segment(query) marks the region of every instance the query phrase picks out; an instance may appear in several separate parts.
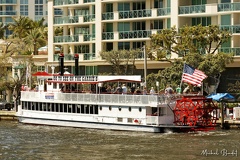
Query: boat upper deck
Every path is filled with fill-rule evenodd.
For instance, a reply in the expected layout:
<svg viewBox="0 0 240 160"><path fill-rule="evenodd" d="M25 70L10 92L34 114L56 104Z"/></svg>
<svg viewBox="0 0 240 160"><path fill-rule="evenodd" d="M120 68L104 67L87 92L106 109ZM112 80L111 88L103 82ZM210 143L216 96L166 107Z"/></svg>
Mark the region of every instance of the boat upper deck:
<svg viewBox="0 0 240 160"><path fill-rule="evenodd" d="M121 94L105 94L83 93L73 93L51 92L42 92L26 91L22 91L21 94L21 101L37 102L41 102L62 103L74 103L85 104L106 105L110 105L131 106L149 106L156 107L159 105L168 103L172 102L174 103L175 102L177 97L181 97L178 95L172 95L172 97L171 97L164 95L143 95Z"/></svg>

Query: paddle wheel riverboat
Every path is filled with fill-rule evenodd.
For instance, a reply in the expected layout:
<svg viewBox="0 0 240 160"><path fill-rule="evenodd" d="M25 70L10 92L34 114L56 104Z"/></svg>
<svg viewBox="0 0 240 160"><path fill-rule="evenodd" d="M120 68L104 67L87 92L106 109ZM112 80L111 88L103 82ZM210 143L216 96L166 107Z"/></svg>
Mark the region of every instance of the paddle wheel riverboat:
<svg viewBox="0 0 240 160"><path fill-rule="evenodd" d="M62 76L54 75L46 75L44 76L39 76L38 79L39 84L38 91L21 91L21 105L18 106L18 116L20 122L25 123L51 125L79 127L105 129L138 131L155 132L162 132L166 129L177 131L183 131L206 130L212 129L216 126L217 114L217 109L211 99L201 96L185 96L177 94L167 95L161 95L157 94L153 95L133 94L130 93L124 94L104 93L100 92L100 84L116 81L120 81L128 84L128 82L135 83L141 83L141 76L78 76L66 75ZM81 90L82 86L88 84L97 88L89 92ZM69 90L62 90L62 86L69 86ZM71 86L75 86L75 90L71 90Z"/></svg>
<svg viewBox="0 0 240 160"><path fill-rule="evenodd" d="M216 126L217 110L211 99L196 95L189 97L178 94L173 94L169 95L159 94L149 95L126 93L128 94L110 93L101 92L101 87L106 83L124 83L129 86L134 83L137 85L141 83L141 76L106 76L102 75L96 76L83 76L68 74L64 74L63 64L61 61L61 74L37 73L38 89L34 91L28 90L21 92L21 103L18 107L18 118L20 123L49 125L103 129L118 130L156 132L164 132L165 130L182 131L209 130ZM84 90L84 85L90 85L89 90Z"/></svg>

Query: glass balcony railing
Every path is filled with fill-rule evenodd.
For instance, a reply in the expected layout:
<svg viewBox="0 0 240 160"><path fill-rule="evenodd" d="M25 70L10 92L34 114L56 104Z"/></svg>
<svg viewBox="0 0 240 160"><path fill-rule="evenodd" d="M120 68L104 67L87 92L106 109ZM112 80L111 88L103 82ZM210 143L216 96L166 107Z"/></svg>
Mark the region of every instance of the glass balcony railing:
<svg viewBox="0 0 240 160"><path fill-rule="evenodd" d="M239 11L240 9L240 3L220 3L222 4L218 4L218 12L229 11Z"/></svg>
<svg viewBox="0 0 240 160"><path fill-rule="evenodd" d="M235 48L227 47L221 47L223 48L219 48L218 52L229 53L233 53L235 57L236 56L240 56L240 47L233 47Z"/></svg>
<svg viewBox="0 0 240 160"><path fill-rule="evenodd" d="M102 35L102 40L109 40L114 39L114 33L112 32L103 32Z"/></svg>
<svg viewBox="0 0 240 160"><path fill-rule="evenodd" d="M114 13L112 12L105 12L107 13L103 13L102 16L102 20L113 20L114 18Z"/></svg>
<svg viewBox="0 0 240 160"><path fill-rule="evenodd" d="M61 10L55 10L54 13L54 15L58 15L59 16L63 15L63 11ZM48 15L47 12L46 15Z"/></svg>
<svg viewBox="0 0 240 160"><path fill-rule="evenodd" d="M95 39L95 34L85 34L84 37L84 41L94 41Z"/></svg>
<svg viewBox="0 0 240 160"><path fill-rule="evenodd" d="M161 16L170 15L171 11L171 10L170 6L169 8L158 8L157 11L157 16Z"/></svg>
<svg viewBox="0 0 240 160"><path fill-rule="evenodd" d="M91 22L95 21L95 15L85 15L83 16L84 22Z"/></svg>
<svg viewBox="0 0 240 160"><path fill-rule="evenodd" d="M226 30L231 32L232 33L240 33L240 25L221 25L220 28L222 30Z"/></svg>
<svg viewBox="0 0 240 160"><path fill-rule="evenodd" d="M120 31L119 34L119 39L125 39L140 38L147 38L152 34L151 31L142 30L139 30L135 31Z"/></svg>
<svg viewBox="0 0 240 160"><path fill-rule="evenodd" d="M95 0L84 0L84 3L90 3L95 2Z"/></svg>
<svg viewBox="0 0 240 160"><path fill-rule="evenodd" d="M67 61L73 61L74 59L74 55L70 54L64 54L64 60ZM53 57L53 61L59 61L59 55L58 54L54 54Z"/></svg>
<svg viewBox="0 0 240 160"><path fill-rule="evenodd" d="M151 10L149 9L150 10L143 9L145 10L141 10L125 11L119 11L119 19L134 18L149 17L151 17L152 13L151 15Z"/></svg>
<svg viewBox="0 0 240 160"><path fill-rule="evenodd" d="M179 9L179 14L188 14L201 13L205 13L206 8L205 5L193 5L191 6L180 6Z"/></svg>
<svg viewBox="0 0 240 160"><path fill-rule="evenodd" d="M84 53L84 58L83 56L84 60L94 60L96 57L94 53Z"/></svg>
<svg viewBox="0 0 240 160"><path fill-rule="evenodd" d="M78 21L79 17L77 16L67 16L63 17L54 17L54 24L58 24L73 23L78 23L79 19Z"/></svg>
<svg viewBox="0 0 240 160"><path fill-rule="evenodd" d="M78 4L78 1L80 0L54 0L54 6L57 5L65 5Z"/></svg>
<svg viewBox="0 0 240 160"><path fill-rule="evenodd" d="M55 36L54 39L54 43L58 43L69 42L79 42L79 35L75 35L69 36L71 35L67 35L65 36Z"/></svg>
<svg viewBox="0 0 240 160"><path fill-rule="evenodd" d="M17 12L15 11L0 11L0 15L7 15L12 16L13 15L17 15Z"/></svg>
<svg viewBox="0 0 240 160"><path fill-rule="evenodd" d="M0 4L17 4L17 0L0 0Z"/></svg>

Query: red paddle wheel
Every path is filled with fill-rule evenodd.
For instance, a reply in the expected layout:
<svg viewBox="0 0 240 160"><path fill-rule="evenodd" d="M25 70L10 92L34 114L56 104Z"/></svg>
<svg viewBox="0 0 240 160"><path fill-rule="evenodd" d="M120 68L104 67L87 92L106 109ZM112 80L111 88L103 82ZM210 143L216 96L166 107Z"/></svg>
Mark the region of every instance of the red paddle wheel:
<svg viewBox="0 0 240 160"><path fill-rule="evenodd" d="M214 104L211 98L207 98L203 96L186 96L181 99L177 101L176 105L173 110L174 114L174 121L175 125L180 126L190 126L191 129L196 130L209 130L213 129L216 125L217 115L217 108Z"/></svg>

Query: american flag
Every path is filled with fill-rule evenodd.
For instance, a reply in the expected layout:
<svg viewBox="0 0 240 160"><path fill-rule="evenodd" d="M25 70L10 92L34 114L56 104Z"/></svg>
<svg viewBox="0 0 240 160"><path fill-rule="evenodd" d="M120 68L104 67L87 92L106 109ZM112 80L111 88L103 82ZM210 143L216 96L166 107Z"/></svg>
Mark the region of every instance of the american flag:
<svg viewBox="0 0 240 160"><path fill-rule="evenodd" d="M183 74L182 77L182 81L193 85L200 86L201 86L202 81L206 78L207 78L207 74L206 76L205 73L188 65L186 64L184 64Z"/></svg>

